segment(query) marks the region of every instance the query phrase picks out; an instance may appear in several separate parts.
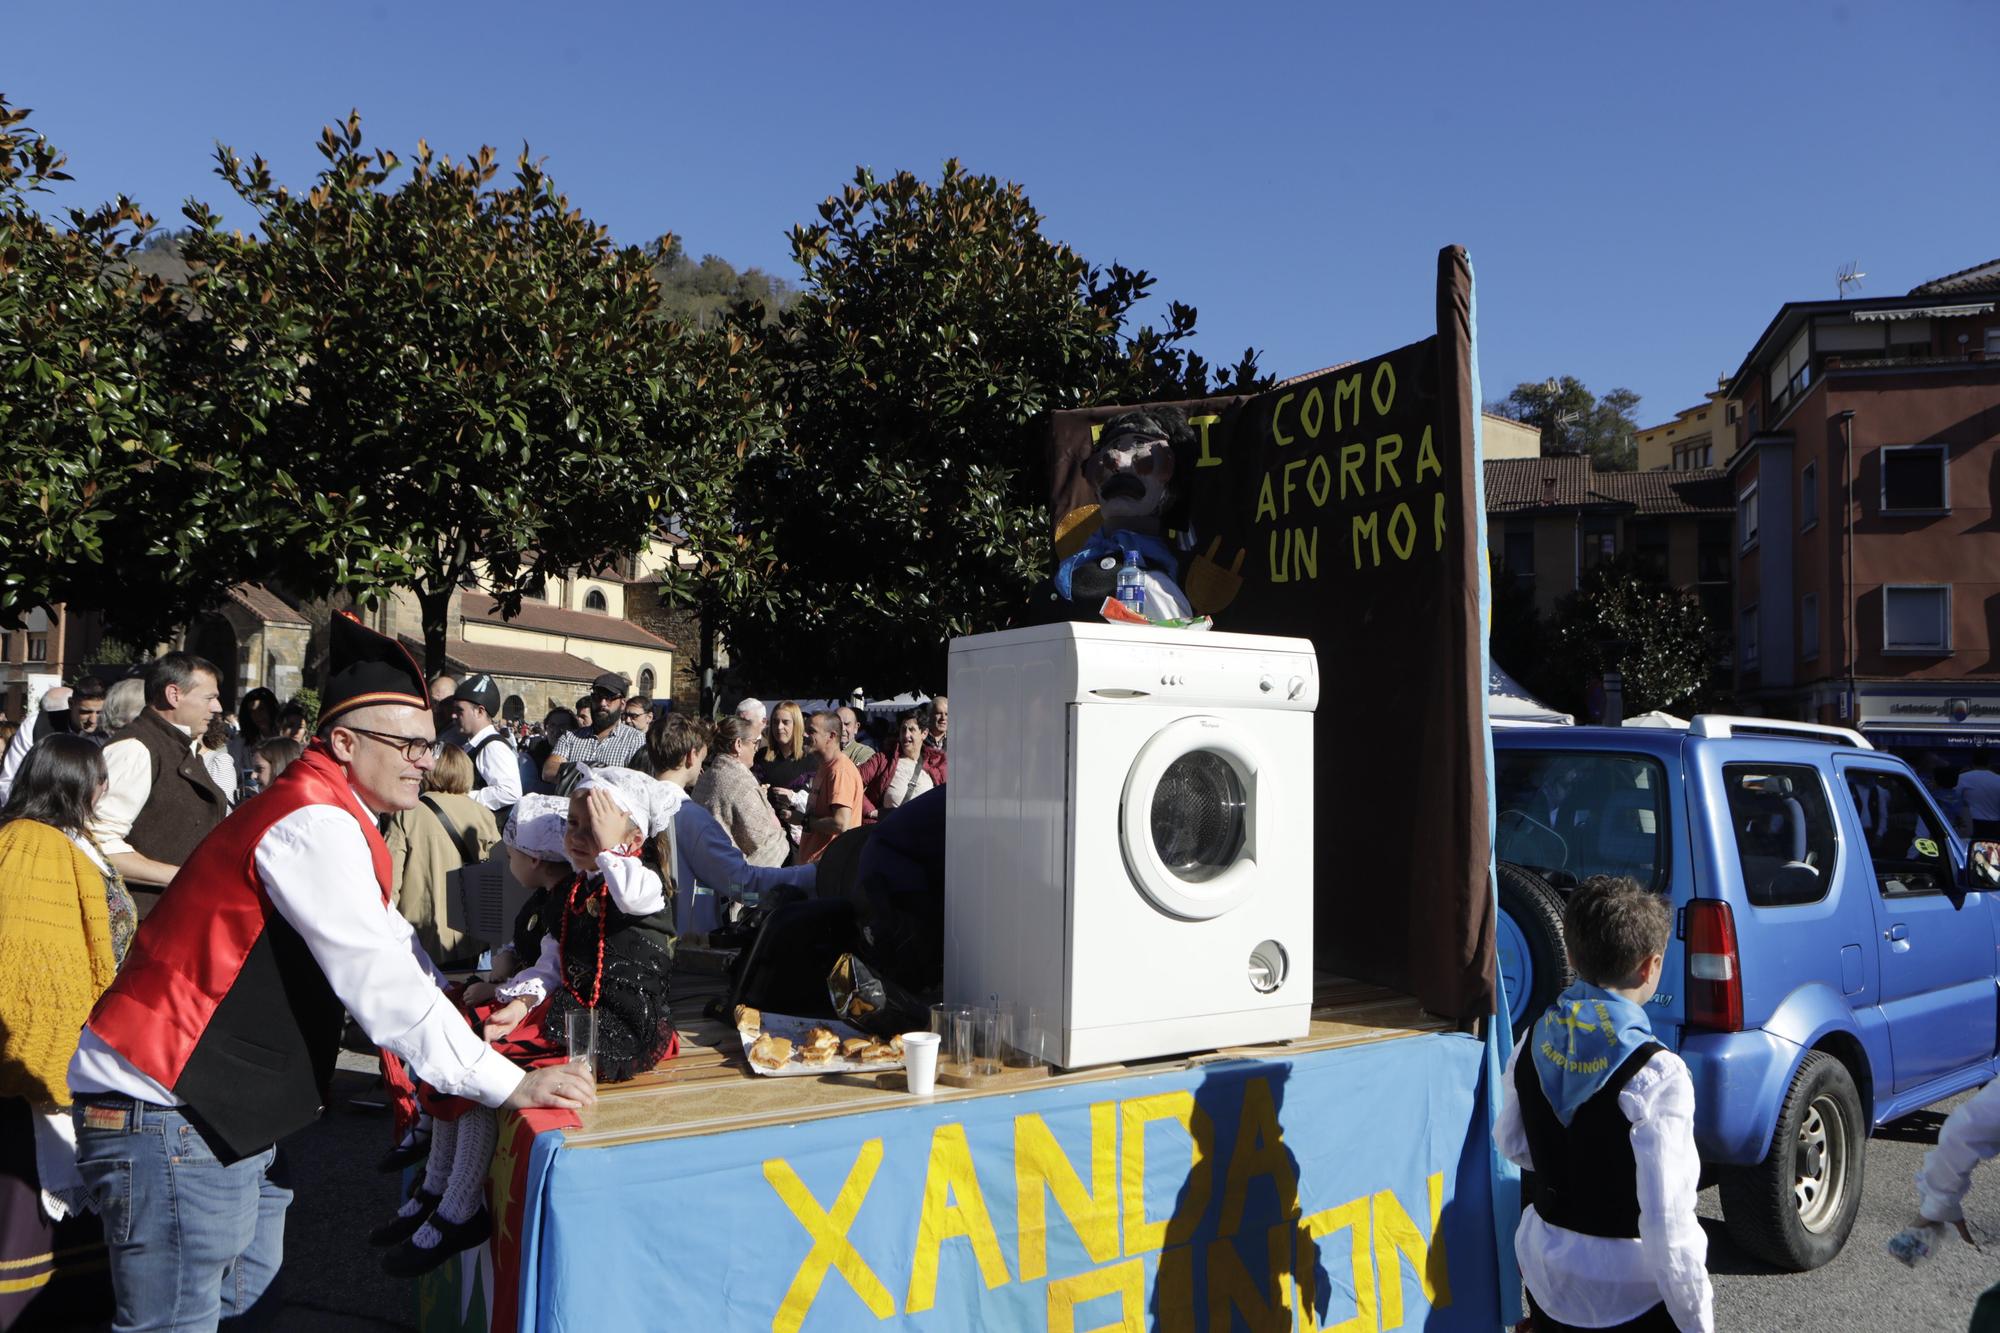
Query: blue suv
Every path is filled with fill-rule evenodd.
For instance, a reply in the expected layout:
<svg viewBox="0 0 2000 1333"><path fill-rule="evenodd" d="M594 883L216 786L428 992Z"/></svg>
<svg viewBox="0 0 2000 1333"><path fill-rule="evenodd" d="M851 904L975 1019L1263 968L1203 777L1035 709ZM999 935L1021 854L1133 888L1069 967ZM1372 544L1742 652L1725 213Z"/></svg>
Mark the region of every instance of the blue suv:
<svg viewBox="0 0 2000 1333"><path fill-rule="evenodd" d="M1860 1204L1864 1140L1873 1128L1993 1078L2000 1031L2000 970L1992 844L1981 844L1977 860L1909 768L1849 730L1755 718L1697 717L1688 729L1574 727L1494 730L1500 967L1517 1035L1571 979L1560 932L1564 894L1593 874L1629 875L1673 900L1677 925L1651 1012L1657 1037L1687 1061L1697 1093L1696 1138L1706 1166L1719 1181L1727 1231L1742 1247L1781 1268L1800 1272L1828 1262L1843 1246Z"/></svg>

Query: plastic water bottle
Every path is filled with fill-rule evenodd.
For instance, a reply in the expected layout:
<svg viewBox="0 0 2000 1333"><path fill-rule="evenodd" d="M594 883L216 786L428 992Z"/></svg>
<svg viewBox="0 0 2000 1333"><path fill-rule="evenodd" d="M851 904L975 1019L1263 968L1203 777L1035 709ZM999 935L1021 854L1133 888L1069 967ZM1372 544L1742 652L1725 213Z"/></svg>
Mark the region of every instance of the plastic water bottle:
<svg viewBox="0 0 2000 1333"><path fill-rule="evenodd" d="M1126 610L1142 617L1146 615L1146 596L1142 570L1137 552L1129 549L1124 552L1123 562L1118 571L1116 583L1116 597Z"/></svg>

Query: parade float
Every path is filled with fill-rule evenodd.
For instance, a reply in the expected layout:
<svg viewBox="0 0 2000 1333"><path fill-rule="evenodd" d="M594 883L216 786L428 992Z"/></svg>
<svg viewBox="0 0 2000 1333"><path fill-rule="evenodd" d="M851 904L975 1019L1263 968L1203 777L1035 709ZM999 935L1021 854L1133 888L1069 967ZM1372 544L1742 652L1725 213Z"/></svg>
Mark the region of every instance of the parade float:
<svg viewBox="0 0 2000 1333"><path fill-rule="evenodd" d="M1483 628L1486 594L1471 266L1460 248L1439 254L1435 335L1246 396L1055 414L1047 448L1051 521L1069 577L1042 625L954 643L943 998L1003 1002L1041 1015L1034 1065L912 1096L899 1072L759 1077L730 1026L683 1022L681 1055L583 1112L508 1116L490 1176L494 1238L421 1281L423 1329L908 1329L1492 1329L1514 1314L1515 1181L1496 1162L1488 1133L1508 1029L1497 1023ZM1135 407L1186 423L1169 463L1179 504L1129 520L1097 456L1102 433ZM1117 597L1144 577L1154 612L1121 643L1092 605L1106 577ZM1135 471L1144 448L1124 451L1111 471Z"/></svg>

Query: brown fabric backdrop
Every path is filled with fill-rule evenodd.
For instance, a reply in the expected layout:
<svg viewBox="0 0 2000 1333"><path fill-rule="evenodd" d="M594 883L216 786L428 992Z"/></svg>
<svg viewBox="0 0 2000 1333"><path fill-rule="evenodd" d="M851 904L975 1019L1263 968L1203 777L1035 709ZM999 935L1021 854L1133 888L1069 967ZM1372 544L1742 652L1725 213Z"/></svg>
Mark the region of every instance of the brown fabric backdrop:
<svg viewBox="0 0 2000 1333"><path fill-rule="evenodd" d="M1438 256L1437 336L1254 395L1177 404L1207 430L1188 513L1198 559L1212 549L1225 569L1242 553L1240 592L1215 618L1218 630L1308 636L1317 647L1323 694L1314 722L1318 819L1315 832L1316 949L1320 968L1404 990L1434 1012L1468 1025L1491 1013L1494 965L1483 721L1480 584L1484 563L1476 504L1470 270L1463 248L1449 247ZM1052 520L1092 498L1077 466L1090 450L1091 427L1123 408L1055 414L1047 452Z"/></svg>

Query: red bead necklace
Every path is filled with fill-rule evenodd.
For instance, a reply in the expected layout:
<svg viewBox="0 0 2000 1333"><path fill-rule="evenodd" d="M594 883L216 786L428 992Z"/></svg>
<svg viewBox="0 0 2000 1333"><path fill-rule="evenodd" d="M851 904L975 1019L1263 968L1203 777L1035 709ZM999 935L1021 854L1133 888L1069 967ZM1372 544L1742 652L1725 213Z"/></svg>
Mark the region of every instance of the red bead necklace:
<svg viewBox="0 0 2000 1333"><path fill-rule="evenodd" d="M580 872L572 882L567 895L566 909L559 924L559 947L562 958L564 989L580 1004L593 1009L597 1007L601 998L603 982L608 886L602 882L585 897L581 906L577 901L577 890L585 884L587 876ZM606 899L605 907L598 912L599 923L597 935L595 968L591 996L586 1000L569 981L567 941L568 923L571 916L583 914L594 899Z"/></svg>

